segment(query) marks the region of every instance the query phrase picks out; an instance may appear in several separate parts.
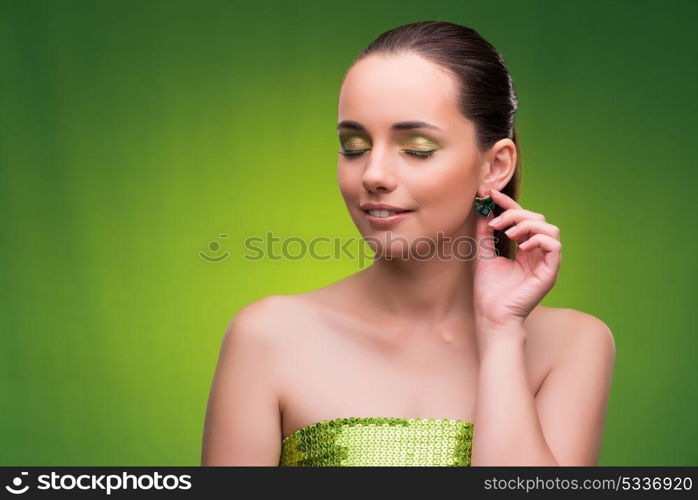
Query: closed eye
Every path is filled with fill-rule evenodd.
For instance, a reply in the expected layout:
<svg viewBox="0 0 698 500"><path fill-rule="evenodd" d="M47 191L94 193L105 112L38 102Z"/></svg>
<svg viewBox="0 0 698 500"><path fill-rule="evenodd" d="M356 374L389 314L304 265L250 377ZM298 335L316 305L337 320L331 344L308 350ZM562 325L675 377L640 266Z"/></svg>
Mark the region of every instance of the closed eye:
<svg viewBox="0 0 698 500"><path fill-rule="evenodd" d="M358 150L354 151L339 151L340 154L346 157L354 157L359 156L363 154L364 150Z"/></svg>
<svg viewBox="0 0 698 500"><path fill-rule="evenodd" d="M404 152L410 155L420 158L428 158L432 156L436 151L437 150L427 150L423 151L409 150L404 150Z"/></svg>
<svg viewBox="0 0 698 500"><path fill-rule="evenodd" d="M403 150L403 152L411 156L422 159L428 158L432 156L437 150L416 151L418 150ZM350 158L356 157L362 155L365 151L369 151L369 149L364 150L344 151L339 151L339 153L345 157Z"/></svg>

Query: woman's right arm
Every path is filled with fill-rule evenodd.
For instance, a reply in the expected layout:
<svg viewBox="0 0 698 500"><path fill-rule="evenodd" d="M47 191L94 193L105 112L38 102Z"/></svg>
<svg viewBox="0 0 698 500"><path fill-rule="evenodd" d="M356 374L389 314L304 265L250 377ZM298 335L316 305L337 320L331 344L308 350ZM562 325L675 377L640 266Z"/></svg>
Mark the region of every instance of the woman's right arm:
<svg viewBox="0 0 698 500"><path fill-rule="evenodd" d="M277 367L275 356L277 352L274 334L269 324L270 306L273 300L271 295L248 305L238 312L228 326L222 340L220 352L209 396L204 428L201 461L201 466L218 466L227 465L250 466L254 465L277 466L279 462L281 438L281 422L279 409Z"/></svg>

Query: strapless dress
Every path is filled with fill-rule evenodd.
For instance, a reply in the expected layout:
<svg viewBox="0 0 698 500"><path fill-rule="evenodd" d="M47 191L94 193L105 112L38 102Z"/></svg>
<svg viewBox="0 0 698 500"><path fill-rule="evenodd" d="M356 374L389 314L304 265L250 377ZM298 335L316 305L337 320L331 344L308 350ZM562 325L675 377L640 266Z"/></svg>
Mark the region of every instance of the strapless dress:
<svg viewBox="0 0 698 500"><path fill-rule="evenodd" d="M320 421L301 428L282 439L279 466L315 466L319 467L340 466L470 466L473 431L473 424L467 421L452 419L382 417L347 417Z"/></svg>

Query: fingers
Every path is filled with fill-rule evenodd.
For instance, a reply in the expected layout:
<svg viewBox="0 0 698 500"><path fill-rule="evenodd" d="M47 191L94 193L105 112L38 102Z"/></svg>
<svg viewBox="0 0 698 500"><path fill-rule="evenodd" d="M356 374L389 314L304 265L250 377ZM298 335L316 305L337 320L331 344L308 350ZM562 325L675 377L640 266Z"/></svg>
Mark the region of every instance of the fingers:
<svg viewBox="0 0 698 500"><path fill-rule="evenodd" d="M488 221L487 225L491 228L500 230L509 226L505 233L510 239L516 241L519 249L525 251L540 247L546 253L546 261L551 258L555 260L555 255L559 256L561 252L560 229L556 226L547 222L544 215L523 208L512 198L497 190L491 188L490 195L495 203L505 209L499 216Z"/></svg>
<svg viewBox="0 0 698 500"><path fill-rule="evenodd" d="M499 216L489 221L489 225L494 229L500 230L509 226L505 233L509 238L519 243L519 248L524 250L528 248L534 248L539 245L536 243L531 243L532 247L524 244L535 235L544 235L559 243L560 237L560 229L556 226L547 222L544 215L524 209L510 197L496 190L491 190L493 199L497 203L503 207L507 207ZM549 246L555 244L545 243Z"/></svg>
<svg viewBox="0 0 698 500"><path fill-rule="evenodd" d="M561 260L561 250L562 246L560 241L546 234L536 234L517 246L520 251L529 251L539 247L545 254L545 262L550 269L557 269Z"/></svg>
<svg viewBox="0 0 698 500"><path fill-rule="evenodd" d="M545 234L535 234L518 246L519 249L524 250L528 250L534 248L540 248L547 252L553 252L561 250L561 242Z"/></svg>
<svg viewBox="0 0 698 500"><path fill-rule="evenodd" d="M489 223L492 227L498 229L515 224L525 219L534 219L542 221L545 221L545 217L541 214L537 213L521 208L512 208L504 211L497 217L491 220Z"/></svg>
<svg viewBox="0 0 698 500"><path fill-rule="evenodd" d="M490 189L490 195L495 203L501 207L506 209L513 208L522 208L517 202L507 195L495 189Z"/></svg>
<svg viewBox="0 0 698 500"><path fill-rule="evenodd" d="M500 229L516 223L524 219L539 219L545 222L545 217L541 214L524 209L514 200L507 195L495 189L490 189L490 195L495 203L505 209L500 215L489 222L492 227L496 229Z"/></svg>
<svg viewBox="0 0 698 500"><path fill-rule="evenodd" d="M545 217L541 214L524 209L512 198L499 191L491 189L491 196L494 202L505 210L499 216L489 221L488 225L494 229L500 229L512 226L504 232L510 239L517 241L518 250L527 253L539 248L543 253L545 267L548 271L556 273L561 261L561 252L560 231L558 227L547 222Z"/></svg>
<svg viewBox="0 0 698 500"><path fill-rule="evenodd" d="M514 225L505 231L507 237L520 243L527 240L531 236L535 234L545 234L557 240L560 240L560 229L556 226L538 219L525 219Z"/></svg>

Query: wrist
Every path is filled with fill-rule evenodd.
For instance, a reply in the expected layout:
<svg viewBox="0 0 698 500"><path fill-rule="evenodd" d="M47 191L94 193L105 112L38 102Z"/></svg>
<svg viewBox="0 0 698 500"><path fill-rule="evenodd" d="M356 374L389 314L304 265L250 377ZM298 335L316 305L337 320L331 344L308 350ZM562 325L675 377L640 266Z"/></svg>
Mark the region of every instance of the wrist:
<svg viewBox="0 0 698 500"><path fill-rule="evenodd" d="M511 318L499 320L495 320L481 316L476 316L475 321L475 327L478 332L486 335L487 332L498 331L516 331L524 328L522 319L515 318Z"/></svg>
<svg viewBox="0 0 698 500"><path fill-rule="evenodd" d="M487 322L487 323L480 322L476 327L478 344L478 349L481 355L494 351L502 351L523 349L526 338L526 331L522 323L508 323L504 324Z"/></svg>

